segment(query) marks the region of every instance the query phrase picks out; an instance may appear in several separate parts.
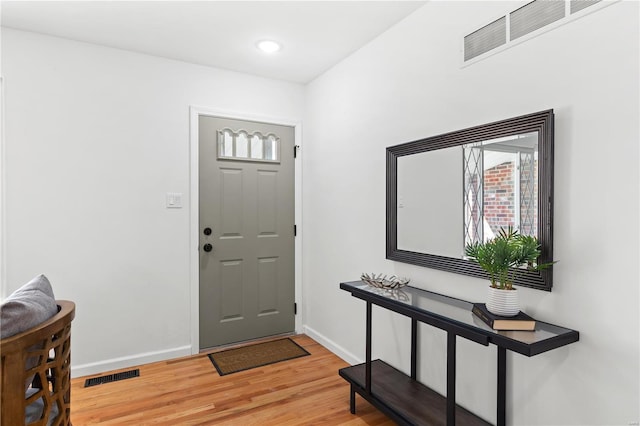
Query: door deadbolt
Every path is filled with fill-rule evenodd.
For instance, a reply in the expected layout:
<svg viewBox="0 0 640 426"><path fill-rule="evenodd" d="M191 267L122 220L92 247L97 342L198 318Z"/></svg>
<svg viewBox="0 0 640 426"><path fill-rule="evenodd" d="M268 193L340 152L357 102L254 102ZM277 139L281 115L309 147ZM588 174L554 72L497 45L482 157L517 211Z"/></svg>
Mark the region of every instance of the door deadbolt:
<svg viewBox="0 0 640 426"><path fill-rule="evenodd" d="M211 228L208 227L204 229L203 234L209 236L207 235L211 235L212 231Z"/></svg>
<svg viewBox="0 0 640 426"><path fill-rule="evenodd" d="M203 248L205 252L211 252L213 248L214 247L210 244L208 243L204 245Z"/></svg>

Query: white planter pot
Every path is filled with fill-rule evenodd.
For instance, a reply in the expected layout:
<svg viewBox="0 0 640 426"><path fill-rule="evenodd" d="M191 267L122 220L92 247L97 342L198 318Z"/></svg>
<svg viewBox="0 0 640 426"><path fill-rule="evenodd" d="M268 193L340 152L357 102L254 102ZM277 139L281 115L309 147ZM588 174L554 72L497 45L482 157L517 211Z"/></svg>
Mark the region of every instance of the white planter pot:
<svg viewBox="0 0 640 426"><path fill-rule="evenodd" d="M516 316L520 311L518 299L518 293L516 289L508 290L489 287L488 297L486 305L490 313L501 316Z"/></svg>

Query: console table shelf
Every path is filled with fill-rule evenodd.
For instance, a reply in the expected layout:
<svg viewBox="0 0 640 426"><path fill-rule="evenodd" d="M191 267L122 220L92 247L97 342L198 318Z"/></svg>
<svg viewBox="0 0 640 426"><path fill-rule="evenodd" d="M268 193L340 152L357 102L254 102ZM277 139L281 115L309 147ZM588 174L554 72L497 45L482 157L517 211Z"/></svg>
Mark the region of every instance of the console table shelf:
<svg viewBox="0 0 640 426"><path fill-rule="evenodd" d="M456 340L458 336L486 346L493 344L497 346L497 426L506 425L506 351L510 350L529 357L579 341L579 335L577 331L538 321L535 331L495 331L472 314L473 303L408 286L398 290L389 291L372 287L360 281L341 283L340 288L349 292L355 297L366 301L366 344L365 363L341 369L338 374L350 383L350 410L355 414L355 393L359 394L398 423L404 425L486 425L485 421L455 403L456 375ZM372 322L372 305L376 305L411 318L411 374L407 375L380 360L371 360ZM418 321L447 332L447 385L446 398L417 381L418 355Z"/></svg>
<svg viewBox="0 0 640 426"><path fill-rule="evenodd" d="M365 389L366 363L344 368L339 371L340 376L359 389L358 393L362 395L374 405L379 407L383 406L382 411L399 424L404 425L445 425L447 399L419 382L418 382L381 360L373 360L371 364L371 373L375 378L372 384L371 395L367 395ZM490 425L488 423L461 407L456 405L456 425ZM354 412L356 407L352 407Z"/></svg>

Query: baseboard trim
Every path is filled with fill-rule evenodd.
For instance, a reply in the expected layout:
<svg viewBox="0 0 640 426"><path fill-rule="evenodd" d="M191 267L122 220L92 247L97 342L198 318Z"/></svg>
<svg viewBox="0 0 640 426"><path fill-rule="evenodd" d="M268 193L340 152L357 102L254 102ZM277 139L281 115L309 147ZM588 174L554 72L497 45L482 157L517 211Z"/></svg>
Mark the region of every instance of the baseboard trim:
<svg viewBox="0 0 640 426"><path fill-rule="evenodd" d="M304 334L310 337L316 341L349 364L354 365L359 364L364 362L364 359L359 358L342 347L315 330L310 327L305 325L303 326Z"/></svg>
<svg viewBox="0 0 640 426"><path fill-rule="evenodd" d="M191 346L187 345L160 351L150 352L125 357L115 358L97 362L71 366L71 377L74 378L97 374L109 371L137 366L144 364L167 360L191 355Z"/></svg>
<svg viewBox="0 0 640 426"><path fill-rule="evenodd" d="M71 366L71 377L74 378L99 374L109 371L139 366L145 364L177 358L192 355L190 345L186 345L180 347L159 351L144 353L125 357L115 358L97 362ZM308 326L303 326L303 332L349 364L353 365L362 363L364 360L356 356L312 328Z"/></svg>

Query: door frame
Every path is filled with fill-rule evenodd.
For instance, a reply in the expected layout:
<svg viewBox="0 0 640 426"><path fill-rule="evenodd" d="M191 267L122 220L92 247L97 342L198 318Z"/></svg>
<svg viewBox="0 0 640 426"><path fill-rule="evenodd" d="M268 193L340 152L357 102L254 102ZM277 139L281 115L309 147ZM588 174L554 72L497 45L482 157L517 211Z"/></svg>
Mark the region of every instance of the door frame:
<svg viewBox="0 0 640 426"><path fill-rule="evenodd" d="M194 105L189 106L190 122L190 207L189 230L189 267L190 310L191 354L199 354L199 249L199 123L199 116L212 116L229 119L244 120L294 127L294 146L302 147L302 136L301 121L294 119L219 109ZM295 317L295 332L301 332L303 323L302 288L302 236L300 232L302 228L302 172L301 149L298 149L298 155L294 163L294 191L295 203L294 222L297 226L298 232L294 239L294 281L294 300L297 306L297 313Z"/></svg>

